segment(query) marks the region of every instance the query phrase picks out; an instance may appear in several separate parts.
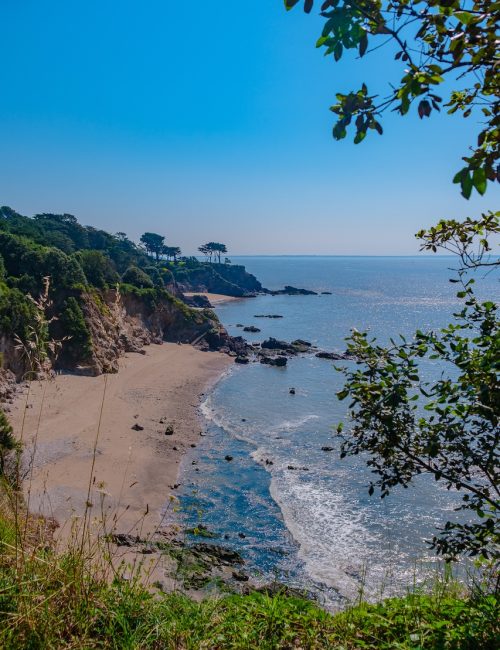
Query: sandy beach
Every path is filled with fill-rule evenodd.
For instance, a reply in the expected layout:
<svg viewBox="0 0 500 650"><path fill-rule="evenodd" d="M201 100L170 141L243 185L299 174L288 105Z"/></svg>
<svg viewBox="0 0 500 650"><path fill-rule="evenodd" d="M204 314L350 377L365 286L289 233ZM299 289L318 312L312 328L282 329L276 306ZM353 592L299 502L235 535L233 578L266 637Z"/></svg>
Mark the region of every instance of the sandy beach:
<svg viewBox="0 0 500 650"><path fill-rule="evenodd" d="M128 354L121 360L119 374L94 377L87 377L65 374L48 381L34 382L19 395L10 414L17 437L25 442L24 492L30 511L54 518L60 526L56 534L61 540L67 536L73 517L80 517L84 511L91 477L90 499L93 516L101 519L105 515L108 530L113 527L119 532L149 535L161 524L165 508L172 510L171 495L175 495L180 460L186 448L197 444L203 427L197 411L201 396L221 375L232 361L225 355L198 351L190 346L165 343L145 348L146 354ZM165 435L171 425L174 434Z"/></svg>
<svg viewBox="0 0 500 650"><path fill-rule="evenodd" d="M243 299L239 297L230 296L219 294L204 292L185 292L184 295L190 297L197 295L201 295L205 296L209 300L212 305L219 305L223 303L228 302L239 300Z"/></svg>

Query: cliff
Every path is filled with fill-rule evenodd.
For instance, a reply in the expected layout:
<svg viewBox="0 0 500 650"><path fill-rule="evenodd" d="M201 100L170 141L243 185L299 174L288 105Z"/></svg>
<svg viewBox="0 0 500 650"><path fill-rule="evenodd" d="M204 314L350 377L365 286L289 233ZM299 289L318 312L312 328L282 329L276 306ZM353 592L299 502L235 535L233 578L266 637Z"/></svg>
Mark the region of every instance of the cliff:
<svg viewBox="0 0 500 650"><path fill-rule="evenodd" d="M178 288L182 291L195 291L215 293L237 297L252 297L265 290L255 276L247 272L244 266L238 265L204 263L192 268L182 268L174 270L174 273Z"/></svg>
<svg viewBox="0 0 500 650"><path fill-rule="evenodd" d="M41 304L38 317L46 327L47 335L45 342L32 337L30 343L40 346L37 371L43 358L44 370L58 369L93 375L118 371L118 358L127 352L141 352L144 346L165 341L188 343L197 343L205 349L219 349L224 352L230 352L234 347L234 343L220 323L214 313L209 310L193 310L164 289L139 289L123 284L119 289L98 290L94 288L70 289L59 293L47 304L45 314ZM27 356L25 349L17 343L15 337L4 335L0 340L0 349L4 369L12 371L19 379L35 365Z"/></svg>

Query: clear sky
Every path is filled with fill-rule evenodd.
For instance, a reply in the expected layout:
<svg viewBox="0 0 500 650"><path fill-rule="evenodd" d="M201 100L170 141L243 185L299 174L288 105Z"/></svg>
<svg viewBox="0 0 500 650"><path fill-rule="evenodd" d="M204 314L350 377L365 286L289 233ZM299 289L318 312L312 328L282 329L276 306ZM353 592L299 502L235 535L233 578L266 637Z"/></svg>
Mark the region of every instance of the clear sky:
<svg viewBox="0 0 500 650"><path fill-rule="evenodd" d="M352 90L366 79L371 90L385 91L383 80L399 71L388 51L381 50L360 62L352 53L338 65L314 47L322 22L319 17L284 11L282 0L196 2L165 0L0 0L0 89L0 203L28 215L40 212L70 212L85 224L127 233L135 240L144 230L157 231L188 254L206 240L225 241L232 254L413 254L418 249L412 233L442 217L465 217L498 206L499 191L490 188L485 197L466 202L450 181L478 128L473 118L440 116L422 122L415 117L386 119L384 136L373 135L357 146L350 141L336 142L331 138L332 116L328 111L337 91Z"/></svg>

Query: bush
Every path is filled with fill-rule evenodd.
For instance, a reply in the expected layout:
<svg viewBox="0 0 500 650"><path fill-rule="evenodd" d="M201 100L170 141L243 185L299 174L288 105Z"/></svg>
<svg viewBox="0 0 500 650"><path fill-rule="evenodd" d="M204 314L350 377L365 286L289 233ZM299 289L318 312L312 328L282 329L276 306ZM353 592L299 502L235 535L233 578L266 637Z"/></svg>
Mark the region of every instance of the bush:
<svg viewBox="0 0 500 650"><path fill-rule="evenodd" d="M153 283L155 287L164 287L164 282L161 271L157 267L153 266L148 266L142 269L149 276Z"/></svg>
<svg viewBox="0 0 500 650"><path fill-rule="evenodd" d="M5 458L7 453L16 448L16 442L13 436L13 430L3 410L0 410L0 476L4 474Z"/></svg>
<svg viewBox="0 0 500 650"><path fill-rule="evenodd" d="M78 359L88 357L92 351L92 340L80 306L75 297L70 297L66 299L59 321L65 336L71 337L65 348L70 351L71 355Z"/></svg>
<svg viewBox="0 0 500 650"><path fill-rule="evenodd" d="M10 289L4 285L0 287L0 333L11 336L15 334L24 341L29 337L29 327L34 325L36 320L36 308L32 301L24 294L17 289Z"/></svg>
<svg viewBox="0 0 500 650"><path fill-rule="evenodd" d="M154 286L152 279L143 271L137 267L132 266L128 268L125 272L122 277L122 281L123 283L132 285L139 288L153 288Z"/></svg>
<svg viewBox="0 0 500 650"><path fill-rule="evenodd" d="M109 257L100 251L96 250L83 250L75 254L75 258L80 265L85 275L88 284L98 288L105 288L107 285L119 283L119 277Z"/></svg>

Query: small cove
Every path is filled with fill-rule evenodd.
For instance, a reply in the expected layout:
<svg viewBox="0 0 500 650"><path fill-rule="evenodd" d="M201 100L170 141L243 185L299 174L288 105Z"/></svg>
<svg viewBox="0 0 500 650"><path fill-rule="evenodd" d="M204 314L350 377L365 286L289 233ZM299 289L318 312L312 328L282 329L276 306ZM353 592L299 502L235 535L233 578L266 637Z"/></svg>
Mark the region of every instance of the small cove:
<svg viewBox="0 0 500 650"><path fill-rule="evenodd" d="M207 437L184 459L180 497L183 516L190 525L202 523L220 536L221 541L244 554L249 570L267 580L275 577L291 585L313 590L328 602L355 598L361 586L369 597L392 594L424 576L436 563L426 543L445 516L453 519L457 498L423 475L412 490L396 490L389 498L369 497L366 487L370 476L361 458L340 461L332 427L345 417L345 406L334 395L344 381L331 362L305 355L290 360L286 369L269 368L260 364L232 368L207 397L201 409L207 421ZM216 312L231 334L240 335L238 324L254 325L263 331L244 335L252 342L272 336L289 341L301 337L327 350L343 350L350 328L368 329L383 342L400 333L408 335L418 328L435 329L448 323L456 305L454 285L448 283L450 258L247 258L239 260L270 289L289 284L332 294L313 296L264 296L220 305ZM430 380L442 369L431 365L424 370ZM280 314L282 319L254 318L259 314ZM497 289L491 279L490 296ZM326 445L335 448L330 452L321 451Z"/></svg>

